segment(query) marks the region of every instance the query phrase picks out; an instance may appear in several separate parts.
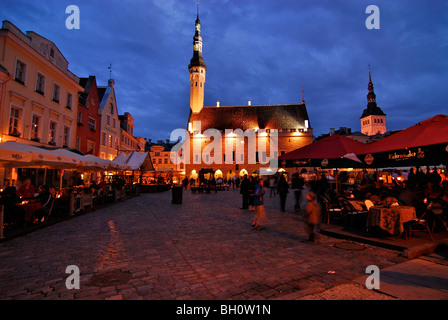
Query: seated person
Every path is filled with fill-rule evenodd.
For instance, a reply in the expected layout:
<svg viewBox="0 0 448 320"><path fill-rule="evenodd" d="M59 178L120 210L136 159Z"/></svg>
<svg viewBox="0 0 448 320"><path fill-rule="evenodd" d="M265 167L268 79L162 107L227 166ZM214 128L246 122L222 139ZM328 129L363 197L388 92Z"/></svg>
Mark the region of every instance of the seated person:
<svg viewBox="0 0 448 320"><path fill-rule="evenodd" d="M54 187L43 186L41 194L38 197L42 205L40 209L35 212L35 219L39 222L43 222L48 219L49 215L51 214L50 210L54 201L56 197L56 192Z"/></svg>
<svg viewBox="0 0 448 320"><path fill-rule="evenodd" d="M418 200L419 200L417 191L416 190L416 185L413 181L410 181L406 182L406 187L400 192L398 201L399 200L404 204L409 206L413 206L417 205Z"/></svg>
<svg viewBox="0 0 448 320"><path fill-rule="evenodd" d="M6 188L3 192L0 200L0 204L4 206L5 213L4 218L4 222L9 224L13 226L20 226L25 224L25 215L26 213L23 207L16 205L22 201L16 192L16 187L12 186Z"/></svg>
<svg viewBox="0 0 448 320"><path fill-rule="evenodd" d="M21 185L17 191L17 195L26 199L31 199L33 198L35 193L35 189L33 185L32 186L31 181L30 179L26 179L22 185Z"/></svg>

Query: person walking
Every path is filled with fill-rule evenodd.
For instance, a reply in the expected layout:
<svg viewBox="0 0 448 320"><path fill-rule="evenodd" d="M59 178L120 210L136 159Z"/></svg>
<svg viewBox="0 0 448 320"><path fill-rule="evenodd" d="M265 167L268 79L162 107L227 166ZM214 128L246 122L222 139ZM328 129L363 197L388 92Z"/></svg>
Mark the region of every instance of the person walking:
<svg viewBox="0 0 448 320"><path fill-rule="evenodd" d="M255 209L254 206L254 196L255 190L257 183L253 177L254 176L249 176L249 186L248 190L249 198L249 210L252 211Z"/></svg>
<svg viewBox="0 0 448 320"><path fill-rule="evenodd" d="M303 188L304 184L304 180L300 177L298 173L295 173L291 182L291 187L294 191L295 197L295 202L294 209L296 212L301 210L300 202L301 195Z"/></svg>
<svg viewBox="0 0 448 320"><path fill-rule="evenodd" d="M277 180L276 182L276 178L272 177L269 180L270 197L272 198L274 196L275 198L276 194L276 189L275 191Z"/></svg>
<svg viewBox="0 0 448 320"><path fill-rule="evenodd" d="M249 181L246 174L244 177L241 183L240 189L240 193L242 196L242 205L241 209L248 209L249 207Z"/></svg>
<svg viewBox="0 0 448 320"><path fill-rule="evenodd" d="M255 214L252 226L257 230L261 230L260 224L266 224L267 220L263 199L265 192L264 187L264 183L263 179L260 179L256 185L255 188L254 196Z"/></svg>
<svg viewBox="0 0 448 320"><path fill-rule="evenodd" d="M305 228L308 235L307 241L312 243L317 242L315 230L317 225L320 223L321 215L321 207L318 203L316 198L316 194L312 192L308 192L307 197L308 203L305 209L304 219L305 223Z"/></svg>
<svg viewBox="0 0 448 320"><path fill-rule="evenodd" d="M286 180L284 175L282 174L279 179L277 186L277 193L278 193L280 197L281 211L284 212L285 212L286 200L288 192L289 186L288 182Z"/></svg>

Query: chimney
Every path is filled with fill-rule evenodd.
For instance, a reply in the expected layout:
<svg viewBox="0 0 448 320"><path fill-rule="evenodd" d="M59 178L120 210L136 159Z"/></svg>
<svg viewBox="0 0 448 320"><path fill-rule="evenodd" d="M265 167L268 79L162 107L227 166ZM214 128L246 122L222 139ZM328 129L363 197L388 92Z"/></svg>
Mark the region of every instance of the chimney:
<svg viewBox="0 0 448 320"><path fill-rule="evenodd" d="M334 135L335 133L335 129L334 128L330 128L330 136Z"/></svg>
<svg viewBox="0 0 448 320"><path fill-rule="evenodd" d="M248 101L248 106L251 106L251 100Z"/></svg>
<svg viewBox="0 0 448 320"><path fill-rule="evenodd" d="M217 104L217 105L215 106L220 107L220 101L218 99Z"/></svg>

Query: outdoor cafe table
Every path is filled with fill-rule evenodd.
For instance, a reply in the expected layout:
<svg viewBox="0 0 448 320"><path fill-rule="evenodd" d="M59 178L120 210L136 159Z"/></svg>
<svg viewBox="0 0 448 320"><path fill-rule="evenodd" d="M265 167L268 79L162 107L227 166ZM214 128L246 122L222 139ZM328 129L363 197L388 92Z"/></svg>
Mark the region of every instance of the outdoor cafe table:
<svg viewBox="0 0 448 320"><path fill-rule="evenodd" d="M380 206L372 206L369 210L367 218L367 228L372 227L379 227L383 230L387 231L389 234L397 236L401 235L404 230L403 224L410 221L417 219L416 215L416 211L414 207L410 206L392 206L388 207Z"/></svg>
<svg viewBox="0 0 448 320"><path fill-rule="evenodd" d="M33 200L30 200L26 201L21 201L23 202L16 204L23 208L25 212L25 221L28 222L32 222L34 217L34 213L42 207L40 201Z"/></svg>

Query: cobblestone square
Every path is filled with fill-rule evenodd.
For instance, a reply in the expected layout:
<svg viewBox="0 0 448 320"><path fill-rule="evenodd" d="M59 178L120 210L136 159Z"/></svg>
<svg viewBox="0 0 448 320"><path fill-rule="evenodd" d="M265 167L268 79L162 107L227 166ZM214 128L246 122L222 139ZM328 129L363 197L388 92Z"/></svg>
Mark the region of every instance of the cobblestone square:
<svg viewBox="0 0 448 320"><path fill-rule="evenodd" d="M398 252L367 245L364 250L352 250L342 249L334 245L343 241L321 235L319 244L305 243L306 234L300 214L293 212L293 193L288 195L286 212L281 212L279 198L266 196L265 205L269 222L263 230L257 231L251 227L254 211L241 210L241 197L237 189L207 194L195 194L183 189L183 204L171 204L171 192L157 193L147 193L39 230L29 234L0 244L0 299L98 300L103 299L126 300L130 299L165 300L205 300L300 299L312 294L317 294L365 275L366 267L373 264L381 269L395 264L399 261ZM80 271L80 289L67 289L66 280L71 275L66 273L66 267L76 265ZM357 285L357 299L378 294Z"/></svg>

